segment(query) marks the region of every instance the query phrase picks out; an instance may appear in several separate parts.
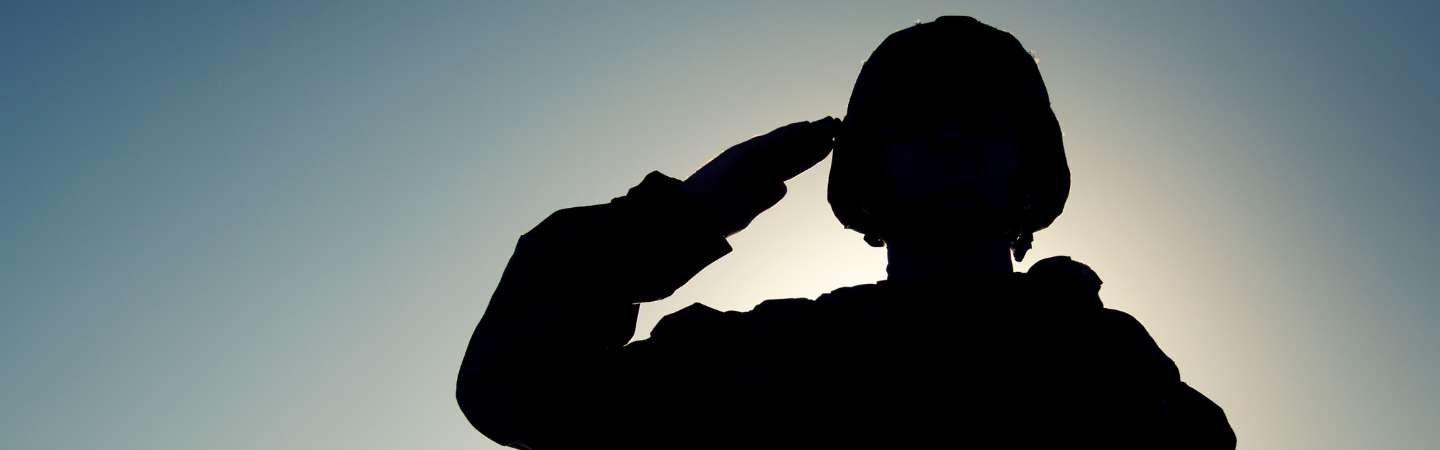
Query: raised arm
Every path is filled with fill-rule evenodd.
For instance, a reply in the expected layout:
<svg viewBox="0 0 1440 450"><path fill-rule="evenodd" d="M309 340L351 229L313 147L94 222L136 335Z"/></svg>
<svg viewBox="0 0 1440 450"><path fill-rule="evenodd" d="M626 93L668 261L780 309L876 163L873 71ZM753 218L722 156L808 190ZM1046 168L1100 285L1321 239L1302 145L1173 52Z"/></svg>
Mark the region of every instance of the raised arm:
<svg viewBox="0 0 1440 450"><path fill-rule="evenodd" d="M624 196L607 204L560 210L522 236L466 352L457 383L457 399L471 424L496 442L520 448L570 448L596 442L626 439L623 429L653 393L641 392L649 362L643 352L624 349L633 334L638 304L666 298L703 268L731 250L724 238L739 231L785 195L784 181L814 165L827 154L838 121L828 119L792 124L728 149L683 183L655 172Z"/></svg>

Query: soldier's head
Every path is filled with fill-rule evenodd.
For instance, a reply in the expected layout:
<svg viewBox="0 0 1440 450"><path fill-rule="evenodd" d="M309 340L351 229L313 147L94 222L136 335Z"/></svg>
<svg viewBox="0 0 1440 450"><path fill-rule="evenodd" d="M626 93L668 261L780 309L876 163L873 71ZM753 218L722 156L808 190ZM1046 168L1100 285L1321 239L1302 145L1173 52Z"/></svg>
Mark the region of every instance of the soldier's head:
<svg viewBox="0 0 1440 450"><path fill-rule="evenodd" d="M1015 246L1017 261L1028 247L1029 234L1049 226L1061 212L1069 190L1069 176L1059 128L1034 59L1013 36L967 17L943 17L893 33L877 48L863 66L851 96L843 130L836 142L828 195L835 215L846 227L861 232L871 245L882 246L887 236L902 232L940 234L962 240L1007 242Z"/></svg>

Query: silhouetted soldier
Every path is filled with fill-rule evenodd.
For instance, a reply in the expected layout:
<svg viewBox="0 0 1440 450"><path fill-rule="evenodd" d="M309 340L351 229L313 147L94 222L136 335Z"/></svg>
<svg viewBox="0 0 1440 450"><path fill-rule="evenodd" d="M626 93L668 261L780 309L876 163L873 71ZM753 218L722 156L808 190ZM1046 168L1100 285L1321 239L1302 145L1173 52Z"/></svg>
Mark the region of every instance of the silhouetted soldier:
<svg viewBox="0 0 1440 450"><path fill-rule="evenodd" d="M1177 369L1135 319L1103 307L1098 296L1101 280L1086 266L1063 256L1040 261L1027 273L1014 273L1009 258L1022 259L1032 232L1045 228L1060 214L1070 188L1059 128L1036 64L1012 36L966 17L944 17L891 34L865 63L851 96L844 125L832 118L788 125L723 152L683 182L655 173L612 203L558 211L522 237L466 353L457 385L457 400L474 427L500 444L536 450L594 448L688 449L703 448L864 449L891 448L1234 448L1235 438L1220 408L1181 381ZM889 280L837 290L818 299L769 300L748 312L720 312L697 303L664 318L648 339L630 344L639 304L665 298L707 265L731 250L725 240L785 195L784 181L818 163L831 149L835 150L828 197L839 220L889 252Z"/></svg>

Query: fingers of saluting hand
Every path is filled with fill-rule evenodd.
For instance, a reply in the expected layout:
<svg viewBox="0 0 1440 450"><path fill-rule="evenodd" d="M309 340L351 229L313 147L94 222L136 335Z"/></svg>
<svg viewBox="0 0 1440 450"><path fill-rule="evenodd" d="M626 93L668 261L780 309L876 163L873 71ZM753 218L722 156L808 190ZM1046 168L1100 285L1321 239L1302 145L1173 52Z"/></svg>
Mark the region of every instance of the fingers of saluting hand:
<svg viewBox="0 0 1440 450"><path fill-rule="evenodd" d="M728 150L720 157L730 159L726 165L736 172L737 177L760 183L783 182L814 166L831 151L835 134L839 131L840 121L830 117L813 122L798 122L781 127L767 134L755 137Z"/></svg>
<svg viewBox="0 0 1440 450"><path fill-rule="evenodd" d="M815 165L831 151L834 136L839 130L840 121L828 117L815 122L799 122L782 127L764 135L758 136L728 149L687 178L682 185L686 193L710 213L727 236L742 230L759 214L777 203L786 193L784 182Z"/></svg>

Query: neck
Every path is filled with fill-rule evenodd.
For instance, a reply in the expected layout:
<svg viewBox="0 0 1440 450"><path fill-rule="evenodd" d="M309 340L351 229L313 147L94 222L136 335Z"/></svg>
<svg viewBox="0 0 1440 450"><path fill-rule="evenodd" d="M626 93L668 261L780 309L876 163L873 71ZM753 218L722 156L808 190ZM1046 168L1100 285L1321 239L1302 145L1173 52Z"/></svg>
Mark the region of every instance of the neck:
<svg viewBox="0 0 1440 450"><path fill-rule="evenodd" d="M1013 273L1009 246L1004 242L996 240L979 242L954 239L923 238L919 236L902 234L885 238L888 257L887 273L891 279L944 275L952 275L982 273Z"/></svg>

